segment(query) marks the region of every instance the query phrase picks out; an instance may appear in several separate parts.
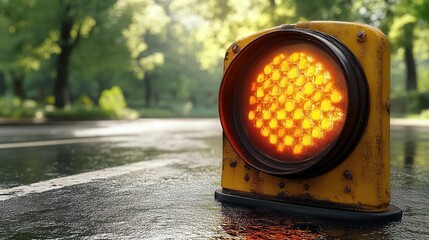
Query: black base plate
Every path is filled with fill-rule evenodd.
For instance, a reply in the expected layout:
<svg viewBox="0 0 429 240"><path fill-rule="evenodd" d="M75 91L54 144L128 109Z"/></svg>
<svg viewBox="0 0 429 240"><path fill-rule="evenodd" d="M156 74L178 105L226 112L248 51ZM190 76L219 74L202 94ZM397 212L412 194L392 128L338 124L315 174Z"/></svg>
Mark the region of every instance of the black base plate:
<svg viewBox="0 0 429 240"><path fill-rule="evenodd" d="M267 200L258 198L254 198L233 194L228 191L228 193L221 190L216 190L215 195L216 199L222 202L228 202L252 207L272 209L277 211L301 215L307 215L318 217L342 220L355 221L370 223L378 223L394 221L401 221L402 215L402 210L396 206L390 205L388 210L384 212L364 212L332 209L307 206Z"/></svg>

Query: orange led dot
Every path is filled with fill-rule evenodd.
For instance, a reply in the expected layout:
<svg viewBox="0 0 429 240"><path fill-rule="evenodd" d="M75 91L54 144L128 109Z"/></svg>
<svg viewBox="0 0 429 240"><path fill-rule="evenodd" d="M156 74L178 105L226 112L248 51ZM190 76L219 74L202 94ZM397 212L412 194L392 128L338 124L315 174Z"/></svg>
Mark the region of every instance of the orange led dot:
<svg viewBox="0 0 429 240"><path fill-rule="evenodd" d="M321 121L320 127L325 130L328 129L330 129L332 125L332 121L331 120L327 118L323 118Z"/></svg>
<svg viewBox="0 0 429 240"><path fill-rule="evenodd" d="M321 114L321 110L319 109L313 109L310 114L310 115L312 119L318 121L316 120L320 120L322 115Z"/></svg>
<svg viewBox="0 0 429 240"><path fill-rule="evenodd" d="M302 109L296 109L293 114L293 118L294 120L298 120L302 119L304 114L303 113Z"/></svg>
<svg viewBox="0 0 429 240"><path fill-rule="evenodd" d="M264 74L260 73L262 74L259 74L257 78L257 82L261 82L265 80Z"/></svg>
<svg viewBox="0 0 429 240"><path fill-rule="evenodd" d="M272 80L274 81L278 81L281 77L281 75L280 70L276 69L275 69L272 74L271 77Z"/></svg>
<svg viewBox="0 0 429 240"><path fill-rule="evenodd" d="M324 79L327 81L331 80L331 76L329 72L325 72L324 75Z"/></svg>
<svg viewBox="0 0 429 240"><path fill-rule="evenodd" d="M312 83L310 82L308 82L304 85L303 90L304 94L309 95L311 95L313 92L314 91L314 87Z"/></svg>
<svg viewBox="0 0 429 240"><path fill-rule="evenodd" d="M332 113L332 120L337 121L339 121L343 119L344 118L344 114L340 111L336 111Z"/></svg>
<svg viewBox="0 0 429 240"><path fill-rule="evenodd" d="M296 139L297 138L301 137L302 133L302 130L300 128L296 128L293 133L293 135Z"/></svg>
<svg viewBox="0 0 429 240"><path fill-rule="evenodd" d="M261 131L261 135L267 137L270 135L270 131L269 128L265 127L262 127Z"/></svg>
<svg viewBox="0 0 429 240"><path fill-rule="evenodd" d="M307 66L307 59L305 58L301 58L298 64L299 69L305 69Z"/></svg>
<svg viewBox="0 0 429 240"><path fill-rule="evenodd" d="M302 145L295 145L293 149L293 154L301 154L302 152Z"/></svg>
<svg viewBox="0 0 429 240"><path fill-rule="evenodd" d="M284 56L282 54L280 55L279 55L275 57L274 58L272 62L274 65L278 65L282 60Z"/></svg>
<svg viewBox="0 0 429 240"><path fill-rule="evenodd" d="M272 83L270 80L268 80L264 82L262 86L263 86L264 90L265 89L271 88L270 87Z"/></svg>
<svg viewBox="0 0 429 240"><path fill-rule="evenodd" d="M257 103L256 110L257 112L261 112L262 110L262 105L260 102L258 105Z"/></svg>
<svg viewBox="0 0 429 240"><path fill-rule="evenodd" d="M296 109L293 114L293 118L294 120L298 120L302 119L303 115L303 111L300 109Z"/></svg>
<svg viewBox="0 0 429 240"><path fill-rule="evenodd" d="M277 110L278 106L276 102L273 102L271 105L269 110L272 112L275 112Z"/></svg>
<svg viewBox="0 0 429 240"><path fill-rule="evenodd" d="M274 86L271 91L271 95L273 96L277 96L279 93L279 88L276 86Z"/></svg>
<svg viewBox="0 0 429 240"><path fill-rule="evenodd" d="M333 91L332 92L330 96L331 101L334 103L339 103L341 101L342 97L340 93L341 92L339 92L335 90Z"/></svg>
<svg viewBox="0 0 429 240"><path fill-rule="evenodd" d="M289 59L291 62L297 62L300 58L300 54L296 52L292 54Z"/></svg>
<svg viewBox="0 0 429 240"><path fill-rule="evenodd" d="M294 92L294 86L293 85L289 85L286 90L286 92L288 95L292 95Z"/></svg>
<svg viewBox="0 0 429 240"><path fill-rule="evenodd" d="M302 92L297 92L295 95L294 99L296 100L294 101L300 102L303 98L304 96Z"/></svg>
<svg viewBox="0 0 429 240"><path fill-rule="evenodd" d="M327 112L325 111L330 111L332 105L330 100L324 99L323 101L322 99L321 105L320 107L322 111Z"/></svg>
<svg viewBox="0 0 429 240"><path fill-rule="evenodd" d="M277 133L277 135L279 138L284 137L286 133L285 129L281 128L280 128Z"/></svg>
<svg viewBox="0 0 429 240"><path fill-rule="evenodd" d="M285 124L284 123L285 128L289 129L293 127L294 125L294 121L290 119L286 119Z"/></svg>
<svg viewBox="0 0 429 240"><path fill-rule="evenodd" d="M261 128L263 125L263 121L261 119L257 119L255 122L255 126L258 128Z"/></svg>
<svg viewBox="0 0 429 240"><path fill-rule="evenodd" d="M263 98L262 102L264 103L268 103L271 102L271 98L270 95L266 94Z"/></svg>
<svg viewBox="0 0 429 240"><path fill-rule="evenodd" d="M314 62L314 58L311 56L307 56L307 59L309 63L313 63Z"/></svg>
<svg viewBox="0 0 429 240"><path fill-rule="evenodd" d="M252 105L256 104L257 102L257 100L255 96L250 96L249 99L249 104Z"/></svg>
<svg viewBox="0 0 429 240"><path fill-rule="evenodd" d="M316 74L320 72L321 72L322 68L323 70L323 65L321 63L317 63L315 68L315 72Z"/></svg>
<svg viewBox="0 0 429 240"><path fill-rule="evenodd" d="M297 69L293 68L289 70L287 74L287 77L290 79L294 79L298 77L298 73Z"/></svg>
<svg viewBox="0 0 429 240"><path fill-rule="evenodd" d="M284 144L287 146L291 146L294 142L294 138L291 136L288 135L284 137Z"/></svg>
<svg viewBox="0 0 429 240"><path fill-rule="evenodd" d="M285 106L285 110L288 112L290 112L294 110L295 108L295 103L292 101L286 101Z"/></svg>
<svg viewBox="0 0 429 240"><path fill-rule="evenodd" d="M322 74L319 74L315 77L314 81L316 85L320 85L323 84L324 80L324 76Z"/></svg>
<svg viewBox="0 0 429 240"><path fill-rule="evenodd" d="M322 136L321 129L319 127L315 127L313 128L311 134L312 132L312 137L315 138L321 138Z"/></svg>
<svg viewBox="0 0 429 240"><path fill-rule="evenodd" d="M300 76L296 79L295 84L298 86L302 86L305 82L306 81L305 77L301 75L302 76Z"/></svg>
<svg viewBox="0 0 429 240"><path fill-rule="evenodd" d="M284 120L286 117L286 111L283 109L279 110L276 112L276 118L279 120Z"/></svg>
<svg viewBox="0 0 429 240"><path fill-rule="evenodd" d="M289 62L285 61L284 61L281 63L280 70L284 72L288 70L289 68Z"/></svg>
<svg viewBox="0 0 429 240"><path fill-rule="evenodd" d="M286 101L285 106L286 113L287 112L292 112L295 108L295 102L291 101Z"/></svg>
<svg viewBox="0 0 429 240"><path fill-rule="evenodd" d="M312 109L313 103L312 105L312 101L308 100L304 103L303 108L303 109L307 111L311 109Z"/></svg>
<svg viewBox="0 0 429 240"><path fill-rule="evenodd" d="M310 77L314 75L315 71L315 67L312 65L311 65L307 68L306 75L306 76Z"/></svg>
<svg viewBox="0 0 429 240"><path fill-rule="evenodd" d="M303 146L308 146L312 145L313 141L312 137L308 135L305 135L303 136L301 141Z"/></svg>
<svg viewBox="0 0 429 240"><path fill-rule="evenodd" d="M260 86L257 90L256 96L258 97L256 98L262 98L264 95L264 89L261 87Z"/></svg>
<svg viewBox="0 0 429 240"><path fill-rule="evenodd" d="M321 100L323 94L321 93L323 92L317 91L313 94L312 100L313 98L313 101L317 101L316 102Z"/></svg>
<svg viewBox="0 0 429 240"><path fill-rule="evenodd" d="M249 111L248 118L250 120L254 120L255 118L255 112L253 111Z"/></svg>
<svg viewBox="0 0 429 240"><path fill-rule="evenodd" d="M274 119L271 119L269 123L269 127L272 129L276 129L278 125L278 124L277 120L273 118Z"/></svg>
<svg viewBox="0 0 429 240"><path fill-rule="evenodd" d="M287 82L288 79L286 78L282 78L279 83L279 86L283 88L284 87L286 86Z"/></svg>
<svg viewBox="0 0 429 240"><path fill-rule="evenodd" d="M273 69L271 65L266 65L264 68L264 73L268 75L269 73L270 75Z"/></svg>
<svg viewBox="0 0 429 240"><path fill-rule="evenodd" d="M332 82L328 82L325 86L323 90L325 91L323 92L328 92L332 91L333 87L333 83Z"/></svg>
<svg viewBox="0 0 429 240"><path fill-rule="evenodd" d="M281 153L282 152L284 151L285 146L283 144L279 144L278 146L277 144L277 151Z"/></svg>
<svg viewBox="0 0 429 240"><path fill-rule="evenodd" d="M285 103L286 99L286 95L280 95L278 98L278 102L281 103Z"/></svg>
<svg viewBox="0 0 429 240"><path fill-rule="evenodd" d="M251 90L252 92L256 91L257 87L257 83L256 82L252 82L251 85Z"/></svg>
<svg viewBox="0 0 429 240"><path fill-rule="evenodd" d="M278 137L275 135L271 134L270 136L269 134L269 142L272 144L276 144L278 141Z"/></svg>
<svg viewBox="0 0 429 240"><path fill-rule="evenodd" d="M302 122L302 128L305 129L310 129L313 125L313 123L311 119L305 118Z"/></svg>
<svg viewBox="0 0 429 240"><path fill-rule="evenodd" d="M270 112L267 110L262 110L262 119L267 120L271 118Z"/></svg>

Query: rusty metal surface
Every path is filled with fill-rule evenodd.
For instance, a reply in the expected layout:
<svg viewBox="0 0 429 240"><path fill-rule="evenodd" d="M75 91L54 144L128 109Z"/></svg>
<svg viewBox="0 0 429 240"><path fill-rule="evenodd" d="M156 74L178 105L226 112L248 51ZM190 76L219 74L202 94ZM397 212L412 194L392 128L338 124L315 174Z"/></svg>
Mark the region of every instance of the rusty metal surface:
<svg viewBox="0 0 429 240"><path fill-rule="evenodd" d="M390 200L389 163L390 140L389 129L389 113L385 106L389 100L390 92L390 48L387 39L379 30L364 24L350 24L339 22L306 22L292 25L296 28L300 28L321 31L337 38L349 48L360 62L367 77L370 94L370 108L367 127L358 145L346 160L334 169L322 175L308 179L296 180L274 177L255 170L248 170L244 168L244 164L231 146L226 138L224 138L224 158L222 178L222 187L243 192L260 194L266 196L287 199L294 202L299 201L311 202L315 200L324 205L336 205L346 209L356 209L370 211L384 211L388 208ZM242 49L254 39L270 31L278 31L281 27L264 30L237 41L233 46L238 46ZM227 49L228 57L224 63L224 70L228 67L235 54L239 54L239 51L234 51ZM233 168L229 167L229 162L233 159L237 161L237 166ZM353 178L349 178L343 175L347 171L352 172ZM278 188L280 182L285 184L284 188Z"/></svg>

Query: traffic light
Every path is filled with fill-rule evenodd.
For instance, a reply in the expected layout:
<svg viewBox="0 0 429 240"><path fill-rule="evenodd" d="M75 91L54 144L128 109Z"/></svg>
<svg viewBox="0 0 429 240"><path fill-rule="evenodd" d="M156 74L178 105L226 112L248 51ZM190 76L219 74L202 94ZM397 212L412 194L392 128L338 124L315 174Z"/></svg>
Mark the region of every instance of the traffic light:
<svg viewBox="0 0 429 240"><path fill-rule="evenodd" d="M307 22L280 26L258 32L235 42L226 52L224 63L224 73L219 96L219 111L223 132L223 143L222 190L215 191L215 197L219 200L257 207L272 208L282 211L304 213L319 216L366 221L380 221L401 220L402 210L390 204L389 134L390 82L390 47L385 35L375 28L364 24L340 22Z"/></svg>

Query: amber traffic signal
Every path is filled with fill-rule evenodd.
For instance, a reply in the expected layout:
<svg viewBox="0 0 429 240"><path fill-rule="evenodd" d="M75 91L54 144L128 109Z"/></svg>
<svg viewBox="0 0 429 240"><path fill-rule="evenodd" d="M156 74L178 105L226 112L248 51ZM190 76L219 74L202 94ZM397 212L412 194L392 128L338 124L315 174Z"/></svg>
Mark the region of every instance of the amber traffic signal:
<svg viewBox="0 0 429 240"><path fill-rule="evenodd" d="M216 192L216 199L254 206L274 207L279 210L290 211L307 209L311 215L320 212L312 207L327 209L320 215L343 216L342 210L350 210L345 218L364 220L396 220L401 218L401 211L396 207L390 205L389 160L389 126L390 56L388 40L380 31L367 25L341 22L310 22L281 26L259 32L235 42L227 51L224 64L224 73L219 96L219 112L224 134L222 185L223 189Z"/></svg>

